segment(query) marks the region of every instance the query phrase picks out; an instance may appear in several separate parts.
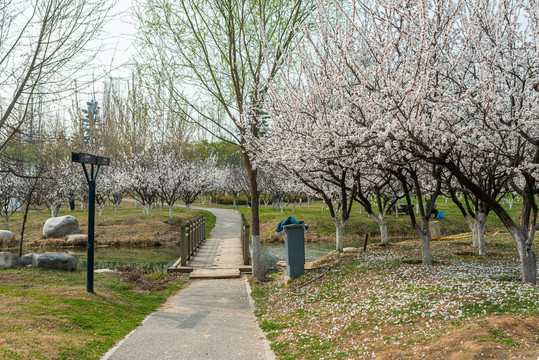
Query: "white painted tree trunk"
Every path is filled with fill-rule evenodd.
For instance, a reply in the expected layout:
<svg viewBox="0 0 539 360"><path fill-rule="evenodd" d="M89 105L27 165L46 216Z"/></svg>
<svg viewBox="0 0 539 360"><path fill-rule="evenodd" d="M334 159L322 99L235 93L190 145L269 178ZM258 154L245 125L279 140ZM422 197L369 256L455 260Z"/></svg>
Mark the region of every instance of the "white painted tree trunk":
<svg viewBox="0 0 539 360"><path fill-rule="evenodd" d="M389 244L387 224L387 223L383 214L381 212L378 216L373 213L369 213L369 216L373 218L377 223L380 229L381 237L381 245L384 246L390 245Z"/></svg>
<svg viewBox="0 0 539 360"><path fill-rule="evenodd" d="M512 236L516 243L521 263L521 267L522 283L529 283L535 285L537 284L537 259L535 254L532 248L532 243L535 231L532 228L529 234L525 234L517 228L513 227L514 228L508 228L508 230Z"/></svg>
<svg viewBox="0 0 539 360"><path fill-rule="evenodd" d="M236 200L235 196L233 199L233 209L237 209Z"/></svg>
<svg viewBox="0 0 539 360"><path fill-rule="evenodd" d="M114 203L115 209L115 213L118 213L119 208L120 204L119 202L115 203L117 202Z"/></svg>
<svg viewBox="0 0 539 360"><path fill-rule="evenodd" d="M105 205L104 204L99 206L98 207L99 216L103 216L102 215Z"/></svg>
<svg viewBox="0 0 539 360"><path fill-rule="evenodd" d="M59 205L54 204L52 205L51 206L51 217L53 217L53 218L58 216L58 214L60 207Z"/></svg>
<svg viewBox="0 0 539 360"><path fill-rule="evenodd" d="M145 210L147 215L150 215L152 210L152 204L148 204L144 206Z"/></svg>
<svg viewBox="0 0 539 360"><path fill-rule="evenodd" d="M422 261L422 265L432 265L431 249L430 248L431 236L429 228L429 223L427 219L422 219L422 226L421 228L416 225L416 230L421 239Z"/></svg>
<svg viewBox="0 0 539 360"><path fill-rule="evenodd" d="M345 222L347 221L343 221L339 222L339 221L335 216L333 219L336 231L336 249L339 253L343 253L344 245L344 232Z"/></svg>
<svg viewBox="0 0 539 360"><path fill-rule="evenodd" d="M300 195L299 200L299 206L301 210L302 207L302 198Z"/></svg>
<svg viewBox="0 0 539 360"><path fill-rule="evenodd" d="M172 218L173 216L173 207L169 205L169 217Z"/></svg>
<svg viewBox="0 0 539 360"><path fill-rule="evenodd" d="M186 211L188 215L190 212L190 208L191 204L186 204Z"/></svg>
<svg viewBox="0 0 539 360"><path fill-rule="evenodd" d="M251 238L251 242L250 246L251 252L251 261L253 270L253 274L255 272L255 268L257 273L264 274L264 271L260 257L261 250L260 247L260 235L252 235Z"/></svg>
<svg viewBox="0 0 539 360"><path fill-rule="evenodd" d="M136 193L135 196L135 208L138 208L138 201Z"/></svg>
<svg viewBox="0 0 539 360"><path fill-rule="evenodd" d="M474 222L473 241L474 245L478 247L480 257L481 256L486 256L485 245L485 223L488 216L484 213L480 212L476 212L475 217L476 215L475 224Z"/></svg>

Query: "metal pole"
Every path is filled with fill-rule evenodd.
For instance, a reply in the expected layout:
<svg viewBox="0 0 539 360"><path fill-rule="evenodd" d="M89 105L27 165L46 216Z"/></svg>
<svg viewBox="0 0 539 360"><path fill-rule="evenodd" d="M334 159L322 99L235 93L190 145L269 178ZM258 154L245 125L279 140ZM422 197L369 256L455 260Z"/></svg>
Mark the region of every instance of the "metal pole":
<svg viewBox="0 0 539 360"><path fill-rule="evenodd" d="M93 293L94 265L94 236L95 214L95 186L94 169L94 165L91 165L91 174L89 184L88 216L88 237L87 260L87 292Z"/></svg>

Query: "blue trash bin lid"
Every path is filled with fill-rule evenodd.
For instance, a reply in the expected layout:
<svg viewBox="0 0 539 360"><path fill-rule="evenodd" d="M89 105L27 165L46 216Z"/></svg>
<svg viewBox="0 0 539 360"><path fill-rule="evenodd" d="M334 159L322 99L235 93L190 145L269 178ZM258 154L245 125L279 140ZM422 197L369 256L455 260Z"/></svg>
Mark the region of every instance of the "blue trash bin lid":
<svg viewBox="0 0 539 360"><path fill-rule="evenodd" d="M306 222L302 221L299 221L295 219L292 217L288 217L288 218L279 223L277 228L276 228L275 232L279 233L283 231L285 225L293 225L291 224L303 225L306 231L307 230L309 229L309 226L304 223Z"/></svg>

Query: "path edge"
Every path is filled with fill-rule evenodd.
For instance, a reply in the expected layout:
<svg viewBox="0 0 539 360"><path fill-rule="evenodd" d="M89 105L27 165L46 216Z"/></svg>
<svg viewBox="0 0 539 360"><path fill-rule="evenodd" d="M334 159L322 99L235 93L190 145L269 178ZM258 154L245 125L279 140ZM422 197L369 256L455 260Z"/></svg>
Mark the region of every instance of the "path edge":
<svg viewBox="0 0 539 360"><path fill-rule="evenodd" d="M114 353L128 338L132 336L136 330L144 324L156 311L155 309L154 311L146 316L141 323L125 336L117 343L116 343L114 347L110 348L100 359L101 360L108 360Z"/></svg>
<svg viewBox="0 0 539 360"><path fill-rule="evenodd" d="M271 342L267 339L265 334L260 327L257 320L255 313L255 308L254 301L251 295L252 290L249 282L247 277L244 277L244 281L249 301L250 309L257 327L262 337L262 343L264 347L266 358L268 360L275 360L276 358L274 353L271 349Z"/></svg>

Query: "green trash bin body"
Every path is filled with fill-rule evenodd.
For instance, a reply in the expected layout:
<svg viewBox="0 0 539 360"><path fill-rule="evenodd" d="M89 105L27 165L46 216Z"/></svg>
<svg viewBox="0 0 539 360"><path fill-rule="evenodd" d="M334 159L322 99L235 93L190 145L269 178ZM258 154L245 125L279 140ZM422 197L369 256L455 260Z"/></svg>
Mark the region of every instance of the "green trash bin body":
<svg viewBox="0 0 539 360"><path fill-rule="evenodd" d="M304 225L296 224L292 224L290 225L285 225L284 228L285 252L286 270L289 277L297 277L304 274L305 257L304 234Z"/></svg>

